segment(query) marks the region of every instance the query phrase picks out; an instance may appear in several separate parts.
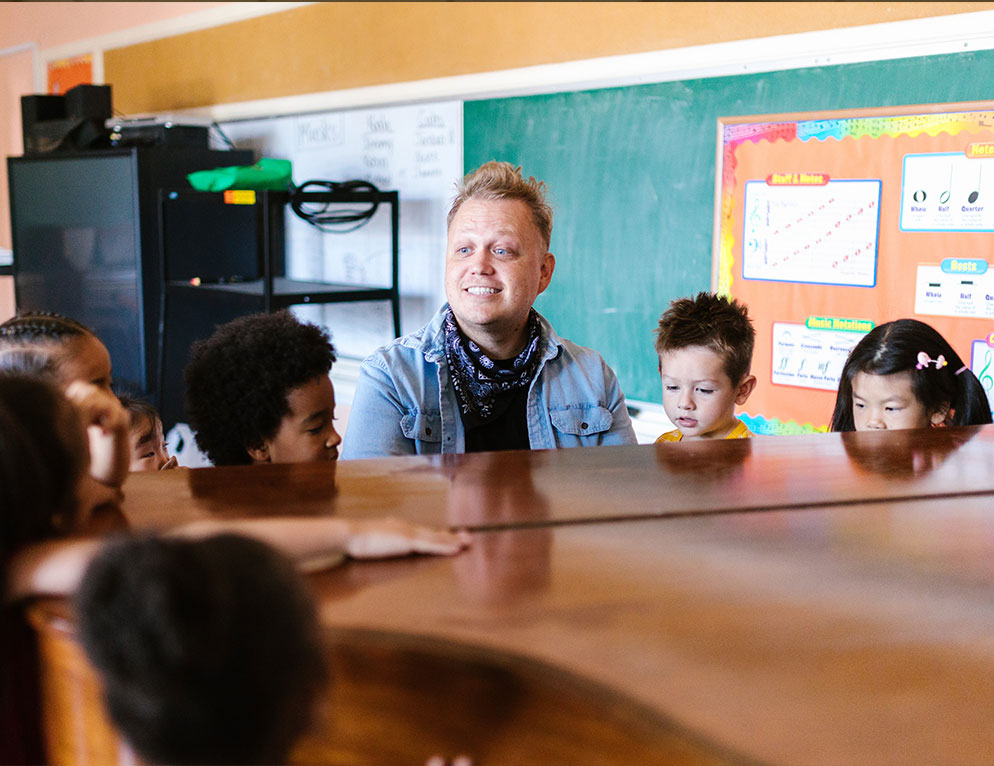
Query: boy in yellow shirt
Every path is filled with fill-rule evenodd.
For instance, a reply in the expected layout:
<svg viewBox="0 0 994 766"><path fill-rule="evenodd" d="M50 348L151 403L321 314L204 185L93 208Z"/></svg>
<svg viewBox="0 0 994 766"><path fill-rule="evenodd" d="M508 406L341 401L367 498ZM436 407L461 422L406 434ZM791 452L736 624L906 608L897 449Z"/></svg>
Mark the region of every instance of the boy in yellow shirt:
<svg viewBox="0 0 994 766"><path fill-rule="evenodd" d="M656 347L662 384L664 411L677 428L661 435L656 443L682 440L747 438L753 436L744 423L735 417L735 406L744 404L755 387L756 379L750 372L755 333L745 305L713 293L701 292L695 297L674 300L660 318L656 332Z"/></svg>

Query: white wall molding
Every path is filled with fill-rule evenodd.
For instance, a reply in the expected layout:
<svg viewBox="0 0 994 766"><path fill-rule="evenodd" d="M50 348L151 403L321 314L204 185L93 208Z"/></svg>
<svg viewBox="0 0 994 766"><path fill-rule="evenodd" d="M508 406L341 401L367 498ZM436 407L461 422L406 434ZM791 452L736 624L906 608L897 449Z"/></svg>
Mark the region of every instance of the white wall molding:
<svg viewBox="0 0 994 766"><path fill-rule="evenodd" d="M0 58L8 56L18 55L26 53L30 53L32 58L32 74L35 92L39 93L44 91L39 89L39 83L42 83L41 74L42 70L40 48L38 42L32 41L8 47L0 50ZM4 253L0 250L0 259Z"/></svg>
<svg viewBox="0 0 994 766"><path fill-rule="evenodd" d="M451 99L494 98L722 76L980 50L994 49L994 11L979 12L753 39L488 72L219 105L187 110L183 113L224 121L252 119L268 116Z"/></svg>

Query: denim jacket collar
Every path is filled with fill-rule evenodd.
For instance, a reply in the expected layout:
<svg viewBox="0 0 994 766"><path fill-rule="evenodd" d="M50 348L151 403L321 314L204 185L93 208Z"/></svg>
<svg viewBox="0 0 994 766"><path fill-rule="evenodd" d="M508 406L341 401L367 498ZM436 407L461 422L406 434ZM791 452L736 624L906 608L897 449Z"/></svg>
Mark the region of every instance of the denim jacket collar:
<svg viewBox="0 0 994 766"><path fill-rule="evenodd" d="M405 344L418 350L428 363L439 364L444 358L444 315L450 304L445 303L436 313L428 324L418 333L408 336L404 340ZM556 358L562 351L562 341L556 334L551 325L542 315L538 314L541 336L544 348L539 371L544 363Z"/></svg>

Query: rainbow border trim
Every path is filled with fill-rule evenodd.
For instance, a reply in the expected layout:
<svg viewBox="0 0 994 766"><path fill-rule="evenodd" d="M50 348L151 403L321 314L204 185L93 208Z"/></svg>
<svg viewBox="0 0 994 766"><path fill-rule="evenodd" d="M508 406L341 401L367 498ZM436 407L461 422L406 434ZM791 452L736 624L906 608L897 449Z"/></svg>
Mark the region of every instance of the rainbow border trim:
<svg viewBox="0 0 994 766"><path fill-rule="evenodd" d="M756 435L795 435L813 433L826 433L829 429L828 425L816 426L810 423L800 424L793 420L783 421L777 418L768 419L761 415L751 416L740 412L737 417L744 422L751 432Z"/></svg>

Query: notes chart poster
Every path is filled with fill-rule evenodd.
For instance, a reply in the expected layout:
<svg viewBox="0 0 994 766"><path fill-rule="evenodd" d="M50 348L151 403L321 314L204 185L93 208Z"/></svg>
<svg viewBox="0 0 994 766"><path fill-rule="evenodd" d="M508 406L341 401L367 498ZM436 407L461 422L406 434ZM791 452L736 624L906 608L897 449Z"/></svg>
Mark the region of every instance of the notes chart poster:
<svg viewBox="0 0 994 766"><path fill-rule="evenodd" d="M752 370L759 383L740 415L756 433L795 433L828 428L841 372L849 351L873 326L905 316L929 323L944 335L982 381L994 405L994 103L862 111L858 114L721 120L719 125L720 211L716 225L717 290L747 303L757 334Z"/></svg>

